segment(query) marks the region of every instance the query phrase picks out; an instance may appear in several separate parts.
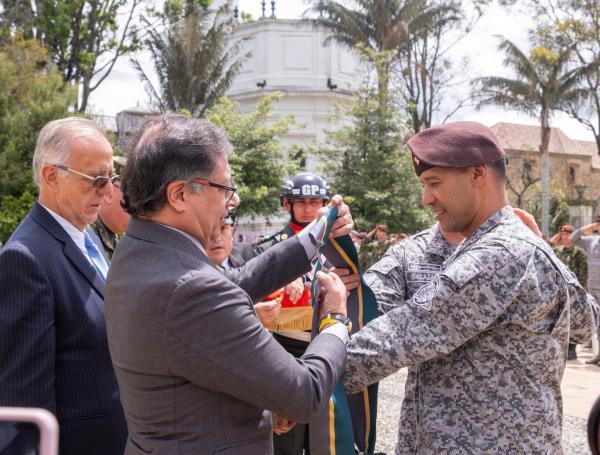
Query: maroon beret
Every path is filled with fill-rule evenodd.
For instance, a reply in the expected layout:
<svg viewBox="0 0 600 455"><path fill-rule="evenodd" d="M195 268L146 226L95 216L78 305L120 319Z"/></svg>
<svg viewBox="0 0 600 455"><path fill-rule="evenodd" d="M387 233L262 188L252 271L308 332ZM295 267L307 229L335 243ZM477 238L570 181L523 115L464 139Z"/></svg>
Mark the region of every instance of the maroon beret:
<svg viewBox="0 0 600 455"><path fill-rule="evenodd" d="M416 174L419 175L426 170L434 167L455 168L461 168L492 163L502 158L506 158L506 154L492 130L482 124L475 122L462 121L450 123L421 131L410 139L407 143L412 153L412 159Z"/></svg>

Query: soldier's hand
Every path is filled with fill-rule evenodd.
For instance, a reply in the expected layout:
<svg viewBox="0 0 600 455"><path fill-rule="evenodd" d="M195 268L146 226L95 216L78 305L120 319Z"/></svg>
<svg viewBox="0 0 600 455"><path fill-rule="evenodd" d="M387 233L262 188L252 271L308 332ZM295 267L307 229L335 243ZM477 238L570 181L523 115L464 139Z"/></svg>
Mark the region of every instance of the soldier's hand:
<svg viewBox="0 0 600 455"><path fill-rule="evenodd" d="M346 302L347 296L345 287L339 276L333 272L325 273L320 270L317 274L317 278L321 286L319 297L319 307L320 315L323 316L329 313L337 313L347 316Z"/></svg>
<svg viewBox="0 0 600 455"><path fill-rule="evenodd" d="M558 233L556 234L550 238L549 243L553 246L554 246L558 245L561 239L561 233Z"/></svg>
<svg viewBox="0 0 600 455"><path fill-rule="evenodd" d="M273 301L259 302L254 304L254 308L260 321L264 325L268 324L276 318L279 313L281 309L281 303L277 300L271 300Z"/></svg>
<svg viewBox="0 0 600 455"><path fill-rule="evenodd" d="M359 275L353 273L352 269L339 268L335 268L335 267L330 270L341 278L340 279L344 285L348 294L352 290L357 288L360 281Z"/></svg>
<svg viewBox="0 0 600 455"><path fill-rule="evenodd" d="M541 238L542 237L542 233L537 224L533 216L527 212L521 209L517 208L513 208L514 213L535 235Z"/></svg>
<svg viewBox="0 0 600 455"><path fill-rule="evenodd" d="M278 435L286 433L294 427L296 423L272 411L272 420L273 432Z"/></svg>
<svg viewBox="0 0 600 455"><path fill-rule="evenodd" d="M349 235L353 228L354 224L349 207L343 203L343 198L339 195L335 195L327 206L319 210L318 218L327 213L327 210L334 207L338 207L338 215L332 227L330 234L330 238L340 237L345 235Z"/></svg>
<svg viewBox="0 0 600 455"><path fill-rule="evenodd" d="M301 277L292 282L285 286L284 291L288 295L290 300L292 304L295 304L301 297L304 291L305 287Z"/></svg>

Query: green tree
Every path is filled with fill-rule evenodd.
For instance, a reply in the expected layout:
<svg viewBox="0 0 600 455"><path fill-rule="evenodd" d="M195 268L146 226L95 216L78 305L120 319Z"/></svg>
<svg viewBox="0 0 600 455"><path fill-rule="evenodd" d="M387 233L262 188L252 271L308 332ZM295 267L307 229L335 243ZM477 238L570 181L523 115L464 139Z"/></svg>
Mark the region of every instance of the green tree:
<svg viewBox="0 0 600 455"><path fill-rule="evenodd" d="M35 39L23 39L18 33L14 38L0 49L0 241L5 241L28 210L38 191L32 181L31 168L32 158L38 133L42 126L49 121L66 115L75 98L74 88L64 84L60 73L52 62L46 49Z"/></svg>
<svg viewBox="0 0 600 455"><path fill-rule="evenodd" d="M61 73L64 80L76 86L81 94L75 105L79 113L86 111L90 94L108 77L119 57L138 48L137 30L134 24L136 10L142 0L0 0L0 39L9 39L15 29L21 30L27 38L36 38L48 48L51 57Z"/></svg>
<svg viewBox="0 0 600 455"><path fill-rule="evenodd" d="M379 103L374 89L364 88L356 92L354 104L347 110L352 123L329 135L328 144L319 151L323 164L323 172L330 179L330 183L335 192L344 195L345 200L351 208L358 229L369 230L377 223L385 223L392 231L405 232L414 232L422 229L433 221L432 214L421 206L421 186L415 175L410 155L403 144L402 132L405 127L389 109L382 109Z"/></svg>
<svg viewBox="0 0 600 455"><path fill-rule="evenodd" d="M537 23L542 25L549 30L555 39L573 45L577 63L580 67L595 63L595 70L587 72L580 82L580 88L579 97L573 97L562 104L559 108L578 121L594 134L598 152L600 155L600 2L596 0L527 0L518 2L514 0L501 0L502 4L517 10L521 10L535 18Z"/></svg>
<svg viewBox="0 0 600 455"><path fill-rule="evenodd" d="M561 225L569 224L570 220L569 209L570 205L570 201L559 186L555 186L550 190L549 211L550 215L549 226L550 234L559 232ZM523 206L520 208L523 208L534 216L539 224L541 217L541 208L538 185L534 185L533 189L537 189L538 193L538 197L524 200Z"/></svg>
<svg viewBox="0 0 600 455"><path fill-rule="evenodd" d="M595 70L586 72L580 83L581 90L579 98L574 98L566 101L560 108L579 122L593 133L596 141L598 154L600 154L600 3L596 0L570 0L561 2L562 9L565 11L566 19L555 18L553 23L558 33L567 40L574 45L578 64L583 67L590 64L595 65Z"/></svg>
<svg viewBox="0 0 600 455"><path fill-rule="evenodd" d="M388 87L393 56L395 52L407 39L409 28L413 28L418 23L426 23L422 0L357 0L352 7L343 5L341 1L329 0L313 0L310 7L305 13L316 27L321 27L331 32L326 42L333 40L351 49L361 46L365 52L363 52L376 71L378 89L376 93L382 107L388 104L389 97ZM368 57L378 57L373 60Z"/></svg>
<svg viewBox="0 0 600 455"><path fill-rule="evenodd" d="M241 215L262 215L268 217L279 211L279 189L285 178L297 171L296 162L287 158L279 142L278 136L287 133L295 122L291 115L271 122L272 104L281 98L278 92L260 99L254 111L247 115L240 114L235 103L224 97L213 107L207 111L205 117L226 131L234 147L234 151L230 159L234 182L237 186L242 202L235 212Z"/></svg>
<svg viewBox="0 0 600 455"><path fill-rule="evenodd" d="M528 56L509 40L502 39L499 47L505 54L504 65L514 71L514 78L500 77L485 77L476 79L473 83L475 95L479 100L479 106L493 104L515 109L538 117L541 125L540 151L542 231L547 235L549 227L549 154L548 149L551 130L550 120L552 113L565 103L580 96L581 92L578 84L585 75L594 69L589 65L581 67L571 68L574 51L573 45L566 45L558 41L552 41L542 34L533 36L534 44Z"/></svg>
<svg viewBox="0 0 600 455"><path fill-rule="evenodd" d="M167 2L162 12L155 15L159 20L157 25L153 26L148 18L142 19L148 29L148 37L144 42L145 47L150 51L160 86L158 90L153 86L148 75L136 58L132 61L146 87L152 103L159 111L188 111L194 117L201 117L227 90L244 62L251 54L239 55L242 40L231 42L231 36L236 25L228 2L215 11L208 9L193 0L188 0L183 3L174 1Z"/></svg>
<svg viewBox="0 0 600 455"><path fill-rule="evenodd" d="M399 86L399 99L401 107L405 110L409 124L415 134L433 125L435 115L442 124L469 102L469 96L456 96L456 88L464 83L464 75L469 74L468 69L469 62L467 58L458 62L448 55L456 44L469 34L476 22L480 18L487 0L470 0L468 6L464 0L422 0L422 7L428 14L422 14L420 20L412 21L409 26L409 32L405 41L398 49L393 62L392 71L392 84ZM445 114L441 116L442 105L446 107Z"/></svg>

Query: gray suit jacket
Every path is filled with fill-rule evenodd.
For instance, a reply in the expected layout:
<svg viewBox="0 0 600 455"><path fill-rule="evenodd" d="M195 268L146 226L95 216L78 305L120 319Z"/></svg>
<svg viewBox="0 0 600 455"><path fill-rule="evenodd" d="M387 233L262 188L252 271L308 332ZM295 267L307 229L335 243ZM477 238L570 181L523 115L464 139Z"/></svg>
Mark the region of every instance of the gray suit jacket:
<svg viewBox="0 0 600 455"><path fill-rule="evenodd" d="M311 265L297 239L284 242L232 272L228 278L220 273L194 243L180 233L159 224L133 218L129 224L128 231L117 247L107 281L105 301L109 346L119 385L130 434L126 454L272 454L270 410L300 422L306 422L318 409L326 404L343 370L345 359L345 345L339 338L329 334L318 335L301 359L295 359L285 351L261 325L251 303L309 270Z"/></svg>

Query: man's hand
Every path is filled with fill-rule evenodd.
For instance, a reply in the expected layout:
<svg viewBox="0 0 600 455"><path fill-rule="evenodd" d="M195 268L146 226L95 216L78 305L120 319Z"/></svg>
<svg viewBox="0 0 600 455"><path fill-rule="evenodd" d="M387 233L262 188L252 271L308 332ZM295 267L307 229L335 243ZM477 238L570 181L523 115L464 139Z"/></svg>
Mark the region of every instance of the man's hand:
<svg viewBox="0 0 600 455"><path fill-rule="evenodd" d="M527 212L521 209L517 208L513 208L513 212L537 237L543 238L542 233L537 224L533 216Z"/></svg>
<svg viewBox="0 0 600 455"><path fill-rule="evenodd" d="M273 432L278 435L286 433L294 427L296 423L290 420L285 417L281 416L274 412L272 412L272 420Z"/></svg>
<svg viewBox="0 0 600 455"><path fill-rule="evenodd" d="M280 312L281 308L281 304L276 299L271 301L261 302L254 304L254 308L260 321L264 325L268 324L274 320Z"/></svg>
<svg viewBox="0 0 600 455"><path fill-rule="evenodd" d="M348 294L352 290L357 288L360 281L359 275L354 274L352 270L343 268L336 268L334 267L329 270L334 273L339 277L344 285Z"/></svg>
<svg viewBox="0 0 600 455"><path fill-rule="evenodd" d="M301 277L291 282L284 287L284 292L289 295L289 298L292 304L295 304L301 297L303 293L305 288L302 277Z"/></svg>
<svg viewBox="0 0 600 455"><path fill-rule="evenodd" d="M582 227L582 231L583 235L589 235L596 234L600 233L600 222L595 222L593 223L592 223Z"/></svg>
<svg viewBox="0 0 600 455"><path fill-rule="evenodd" d="M324 216L328 210L334 207L338 207L338 215L332 227L330 234L330 238L340 237L345 235L349 235L353 228L354 224L349 207L343 203L343 198L339 195L335 195L327 206L319 210L317 218Z"/></svg>
<svg viewBox="0 0 600 455"><path fill-rule="evenodd" d="M337 313L346 316L347 314L346 303L347 296L345 287L339 276L333 272L325 273L320 270L317 274L317 278L321 286L319 296L320 317L330 313Z"/></svg>
<svg viewBox="0 0 600 455"><path fill-rule="evenodd" d="M561 233L558 233L556 234L550 238L548 242L551 244L549 245L555 246L559 245L561 242Z"/></svg>

